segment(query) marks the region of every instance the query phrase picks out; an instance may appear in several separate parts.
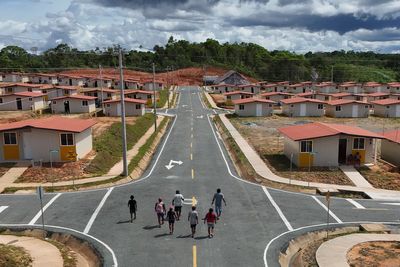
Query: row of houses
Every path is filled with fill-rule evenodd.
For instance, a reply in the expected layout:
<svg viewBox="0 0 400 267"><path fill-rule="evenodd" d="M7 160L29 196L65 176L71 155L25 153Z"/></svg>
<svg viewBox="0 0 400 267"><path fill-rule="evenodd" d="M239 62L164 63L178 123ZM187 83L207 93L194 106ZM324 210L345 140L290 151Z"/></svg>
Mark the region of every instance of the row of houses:
<svg viewBox="0 0 400 267"><path fill-rule="evenodd" d="M116 89L120 87L120 78L116 75L105 75L100 78L98 75L84 75L62 74L56 73L52 74L42 73L34 73L30 74L20 73L0 73L0 82L15 83L21 83L44 84L50 85L73 86L95 88L105 88ZM124 88L131 89L153 90L153 80L149 79L139 79L128 76L124 80ZM160 80L156 80L154 83L154 89L158 91L164 89L165 85L164 81Z"/></svg>
<svg viewBox="0 0 400 267"><path fill-rule="evenodd" d="M400 94L375 93L358 95L359 94L341 93L330 94L310 93L293 94L281 92L274 92L262 93L258 95L248 92L235 91L223 94L226 102L232 102L235 106L235 112L240 116L266 116L272 114L277 105L281 108L283 114L290 117L315 117L327 115L327 116L340 118L347 117L368 117L372 111L374 115L382 117L400 117Z"/></svg>
<svg viewBox="0 0 400 267"><path fill-rule="evenodd" d="M377 157L376 153L378 144L380 144L381 158L389 162L400 168L400 130L394 130L382 133L376 133L355 126L315 122L301 125L288 126L277 129L284 137L284 154L296 165L300 167L309 167L314 166L323 167L336 166L348 164L364 164L373 163ZM381 143L376 141L381 139Z"/></svg>

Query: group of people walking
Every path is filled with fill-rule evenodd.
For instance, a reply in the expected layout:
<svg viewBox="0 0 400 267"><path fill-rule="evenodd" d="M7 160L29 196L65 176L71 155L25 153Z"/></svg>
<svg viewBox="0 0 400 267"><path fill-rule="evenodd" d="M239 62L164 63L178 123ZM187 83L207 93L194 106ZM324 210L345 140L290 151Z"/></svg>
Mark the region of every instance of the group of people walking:
<svg viewBox="0 0 400 267"><path fill-rule="evenodd" d="M154 209L158 221L158 225L161 229L161 227L164 223L164 221L168 221L170 234L173 234L175 222L180 220L182 211L182 207L185 200L183 196L178 189L173 197L171 205L167 211L165 204L160 197L155 204ZM208 212L207 212L202 220L207 223L208 229L208 237L210 238L214 236L214 228L222 213L222 203L226 205L226 201L223 194L219 188L218 188L212 199L211 206L214 205L215 209L215 213L213 208L209 208ZM199 216L196 207L193 202L193 204L190 211L189 211L187 219L190 225L191 231L191 237L193 238L196 233L196 228L199 222ZM131 222L136 218L137 205L136 201L132 195L128 202L128 206L130 210Z"/></svg>

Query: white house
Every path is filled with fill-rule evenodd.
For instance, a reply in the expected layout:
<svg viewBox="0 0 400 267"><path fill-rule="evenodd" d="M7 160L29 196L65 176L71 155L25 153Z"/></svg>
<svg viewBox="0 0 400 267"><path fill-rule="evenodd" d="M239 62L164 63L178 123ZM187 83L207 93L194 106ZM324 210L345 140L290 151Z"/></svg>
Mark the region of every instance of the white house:
<svg viewBox="0 0 400 267"><path fill-rule="evenodd" d="M92 149L92 127L96 122L92 120L70 119L62 117L56 117L55 116L42 119L34 119L4 124L0 124L0 134L2 135L0 149L0 161L9 161L30 160L48 162L51 160L55 162L75 161L85 157Z"/></svg>
<svg viewBox="0 0 400 267"><path fill-rule="evenodd" d="M390 90L386 85L374 82L368 82L363 85L363 88L366 93L390 93Z"/></svg>
<svg viewBox="0 0 400 267"><path fill-rule="evenodd" d="M275 103L274 101L262 99L254 98L244 98L246 99L242 99L234 100L233 103L235 107L235 113L239 116L271 116L273 111L273 107Z"/></svg>
<svg viewBox="0 0 400 267"><path fill-rule="evenodd" d="M319 93L330 94L334 93L338 93L339 91L339 86L334 83L328 82L325 82L315 85L315 91Z"/></svg>
<svg viewBox="0 0 400 267"><path fill-rule="evenodd" d="M338 99L340 100L335 100L326 102L325 111L325 115L327 116L339 118L364 118L369 116L370 106L370 105L364 102L354 100L350 100Z"/></svg>
<svg viewBox="0 0 400 267"><path fill-rule="evenodd" d="M218 85L214 85L213 87L214 93L217 93L221 94L234 91L238 90L236 85L224 84L220 84Z"/></svg>
<svg viewBox="0 0 400 267"><path fill-rule="evenodd" d="M153 90L153 81L151 80L145 80L147 81L143 81L143 89L146 90ZM163 90L164 88L164 82L159 80L155 80L154 85L155 83L155 90L158 91Z"/></svg>
<svg viewBox="0 0 400 267"><path fill-rule="evenodd" d="M37 73L33 74L30 74L29 76L30 82L32 82L34 84L45 84L56 85L58 82L57 76L58 75L54 74Z"/></svg>
<svg viewBox="0 0 400 267"><path fill-rule="evenodd" d="M38 92L39 88L40 88L44 85L39 84L19 83L10 83L6 84L0 85L0 95L5 94L9 94L25 92Z"/></svg>
<svg viewBox="0 0 400 267"><path fill-rule="evenodd" d="M371 103L374 107L374 114L375 116L384 117L399 118L400 116L400 100L392 99L388 98L390 99L385 99L373 101Z"/></svg>
<svg viewBox="0 0 400 267"><path fill-rule="evenodd" d="M147 101L146 100L138 99L125 98L124 100L125 106L125 116L143 116L145 113L145 105ZM107 116L116 117L121 116L121 100L109 100L111 101L106 101L104 102L105 106L105 115Z"/></svg>
<svg viewBox="0 0 400 267"><path fill-rule="evenodd" d="M289 86L288 92L294 94L304 93L312 91L312 86L308 85L309 84L298 83Z"/></svg>
<svg viewBox="0 0 400 267"><path fill-rule="evenodd" d="M277 103L278 103L282 100L291 98L295 95L289 93L281 92L267 92L269 93L264 93L259 95L260 98L268 100L271 100Z"/></svg>
<svg viewBox="0 0 400 267"><path fill-rule="evenodd" d="M72 95L70 96L64 96L52 99L51 102L51 107L52 113L76 114L79 113L91 113L96 111L96 105L95 103L96 97L87 96L81 95Z"/></svg>
<svg viewBox="0 0 400 267"><path fill-rule="evenodd" d="M367 97L367 101L369 102L377 100L386 99L390 97L390 93L381 92L377 92L375 93L370 93L366 95Z"/></svg>
<svg viewBox="0 0 400 267"><path fill-rule="evenodd" d="M382 134L385 139L382 139L381 146L381 158L386 161L400 168L400 130L396 130L386 131Z"/></svg>
<svg viewBox="0 0 400 267"><path fill-rule="evenodd" d="M243 92L247 92L255 94L259 94L261 90L261 85L257 84L245 84L247 85L242 85L238 86L238 89Z"/></svg>
<svg viewBox="0 0 400 267"><path fill-rule="evenodd" d="M293 163L299 167L318 166L326 167L333 166L338 166L341 164L351 164L348 159L358 157L361 164L372 163L376 144L376 139L383 139L382 135L362 129L358 127L348 125L332 124L315 122L301 125L297 125L284 127L278 129L284 136L284 153L288 158L293 160Z"/></svg>
<svg viewBox="0 0 400 267"><path fill-rule="evenodd" d="M282 114L291 117L319 117L324 115L324 106L325 102L320 100L297 97L293 97L295 98L281 100L282 106Z"/></svg>
<svg viewBox="0 0 400 267"><path fill-rule="evenodd" d="M58 77L58 85L63 86L76 86L83 87L86 80L86 78L77 75L73 75L59 74Z"/></svg>
<svg viewBox="0 0 400 267"><path fill-rule="evenodd" d="M346 82L348 83L343 83L339 85L339 90L342 92L350 93L354 94L358 94L363 93L363 87L359 84L352 82Z"/></svg>
<svg viewBox="0 0 400 267"><path fill-rule="evenodd" d="M26 110L38 111L46 108L46 103L44 99L45 94L34 92L22 92L6 95L0 95L0 111L14 111L21 110L28 111Z"/></svg>
<svg viewBox="0 0 400 267"><path fill-rule="evenodd" d="M225 102L228 101L238 100L239 99L251 98L256 94L252 93L243 91L232 91L234 92L224 93Z"/></svg>
<svg viewBox="0 0 400 267"><path fill-rule="evenodd" d="M154 97L154 93L153 91L139 90L125 90L124 95L129 98L136 99L140 99L148 101L152 101L152 100Z"/></svg>
<svg viewBox="0 0 400 267"><path fill-rule="evenodd" d="M395 94L400 93L400 83L388 83L386 88L391 92L389 93Z"/></svg>
<svg viewBox="0 0 400 267"><path fill-rule="evenodd" d="M25 83L29 82L29 77L27 74L21 73L3 73L2 75L1 73L2 81L3 82L20 83Z"/></svg>

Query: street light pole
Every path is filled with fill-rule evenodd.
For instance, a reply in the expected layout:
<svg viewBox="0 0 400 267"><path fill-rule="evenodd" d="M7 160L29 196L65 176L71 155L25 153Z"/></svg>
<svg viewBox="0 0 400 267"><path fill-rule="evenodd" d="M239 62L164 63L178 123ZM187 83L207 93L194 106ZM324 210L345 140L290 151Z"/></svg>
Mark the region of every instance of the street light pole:
<svg viewBox="0 0 400 267"><path fill-rule="evenodd" d="M124 91L124 78L123 73L122 54L122 50L120 47L119 52L119 58L120 78L120 84L121 112L122 133L122 140L123 160L123 170L122 175L124 176L128 176L128 170L127 155L127 151L126 130L125 112Z"/></svg>
<svg viewBox="0 0 400 267"><path fill-rule="evenodd" d="M153 62L152 66L153 72L153 95L154 99L153 103L154 113L154 132L158 131L157 130L157 122L156 105L156 98L155 81L155 65Z"/></svg>

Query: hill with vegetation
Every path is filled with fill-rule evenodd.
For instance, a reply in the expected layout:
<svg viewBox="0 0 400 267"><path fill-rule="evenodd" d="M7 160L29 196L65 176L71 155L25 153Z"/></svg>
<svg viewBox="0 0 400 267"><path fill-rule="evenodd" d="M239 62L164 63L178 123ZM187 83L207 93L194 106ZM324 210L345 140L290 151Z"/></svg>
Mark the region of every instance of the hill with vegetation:
<svg viewBox="0 0 400 267"><path fill-rule="evenodd" d="M200 43L193 43L183 40L175 40L171 37L165 46L155 46L152 51L123 50L124 54L124 65L128 69L146 72L150 72L153 61L158 72L163 72L185 68L195 67L203 69L199 73L207 73L207 69L215 67L225 69L233 69L260 80L275 81L287 80L292 82L310 80L313 73L317 75L319 81L327 81L332 79L336 82L351 81L364 82L368 81L385 82L400 80L400 54L383 54L371 52L340 51L299 54L287 51L269 51L263 47L252 43L220 43L216 40L210 39ZM97 68L100 64L104 67L114 68L118 66L118 54L119 46L110 47L102 49L98 48L88 51L81 51L66 44L61 44L56 47L45 51L38 55L32 54L20 47L14 46L4 47L0 52L0 71L52 72L78 68Z"/></svg>

